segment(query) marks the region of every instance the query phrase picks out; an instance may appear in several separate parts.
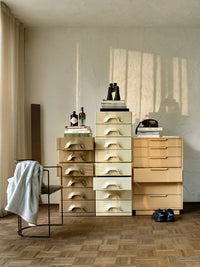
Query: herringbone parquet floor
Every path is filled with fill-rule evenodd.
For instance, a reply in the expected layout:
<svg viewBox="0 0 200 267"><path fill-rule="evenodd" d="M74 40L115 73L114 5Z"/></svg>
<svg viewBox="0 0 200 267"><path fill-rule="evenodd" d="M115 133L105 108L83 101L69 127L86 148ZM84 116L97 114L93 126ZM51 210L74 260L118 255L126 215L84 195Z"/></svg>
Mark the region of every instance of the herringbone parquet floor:
<svg viewBox="0 0 200 267"><path fill-rule="evenodd" d="M148 216L118 217L78 217L64 218L64 226L53 227L51 238L40 238L38 239L24 238L17 235L17 215L10 215L0 219L0 266L14 266L12 267L23 266L60 266L125 266L150 266L148 267L161 266L187 267L193 266L200 267L200 204L184 204L184 213L175 217L176 221L168 223L158 223L154 221ZM58 206L54 206L52 210L53 219L56 219ZM46 216L44 213L44 207L41 207L40 218ZM45 228L40 231L44 232Z"/></svg>

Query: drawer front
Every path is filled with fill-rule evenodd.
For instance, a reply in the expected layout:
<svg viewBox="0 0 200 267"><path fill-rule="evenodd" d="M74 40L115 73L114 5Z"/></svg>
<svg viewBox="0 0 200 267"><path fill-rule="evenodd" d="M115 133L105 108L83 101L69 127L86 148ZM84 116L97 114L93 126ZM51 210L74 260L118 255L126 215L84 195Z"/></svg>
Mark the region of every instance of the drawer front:
<svg viewBox="0 0 200 267"><path fill-rule="evenodd" d="M63 163L58 165L62 166L62 175L65 176L93 176L93 163L82 163L84 164L78 163L75 164L71 163Z"/></svg>
<svg viewBox="0 0 200 267"><path fill-rule="evenodd" d="M132 132L131 128L131 124L127 124L111 125L103 125L97 124L96 127L96 136L103 137L114 137L112 136L120 137L127 136L131 137Z"/></svg>
<svg viewBox="0 0 200 267"><path fill-rule="evenodd" d="M130 149L132 148L131 144L132 138L130 137L110 137L108 138L104 137L100 138L101 137L96 137L95 140L95 149L110 149L108 150L117 149L119 150L124 149Z"/></svg>
<svg viewBox="0 0 200 267"><path fill-rule="evenodd" d="M164 138L160 137L156 138L157 137L151 138L144 138L134 137L132 141L133 141L133 147L163 147L161 146L168 147L182 147L183 139L182 137L176 137L178 138L172 137Z"/></svg>
<svg viewBox="0 0 200 267"><path fill-rule="evenodd" d="M134 182L140 182L138 183L149 182L182 182L182 168L134 168L133 174L133 178Z"/></svg>
<svg viewBox="0 0 200 267"><path fill-rule="evenodd" d="M64 137L62 138L57 138L57 150L93 150L94 148L94 138L92 137Z"/></svg>
<svg viewBox="0 0 200 267"><path fill-rule="evenodd" d="M182 167L182 158L180 157L134 157L133 160L133 166L136 167Z"/></svg>
<svg viewBox="0 0 200 267"><path fill-rule="evenodd" d="M132 202L130 201L98 201L97 199L96 204L96 212L98 213L102 213L105 215L123 215L124 213L128 215L132 215Z"/></svg>
<svg viewBox="0 0 200 267"><path fill-rule="evenodd" d="M132 113L130 112L96 112L96 124L125 124L130 123L131 125L132 119Z"/></svg>
<svg viewBox="0 0 200 267"><path fill-rule="evenodd" d="M96 200L104 200L111 201L128 200L132 200L132 191L130 190L125 190L127 191L123 190L101 190L103 191L98 190L97 192L96 190Z"/></svg>
<svg viewBox="0 0 200 267"><path fill-rule="evenodd" d="M63 201L63 212L78 213L86 214L87 213L95 212L95 201Z"/></svg>
<svg viewBox="0 0 200 267"><path fill-rule="evenodd" d="M132 163L95 163L95 175L98 176L131 176L132 174Z"/></svg>
<svg viewBox="0 0 200 267"><path fill-rule="evenodd" d="M66 151L60 150L58 152L59 160L60 164L62 162L94 162L94 151Z"/></svg>
<svg viewBox="0 0 200 267"><path fill-rule="evenodd" d="M162 146L164 147L134 147L133 150L133 158L136 157L149 157L147 156L153 157L172 156L176 156L181 157L182 155L182 148L180 147L167 147Z"/></svg>
<svg viewBox="0 0 200 267"><path fill-rule="evenodd" d="M65 177L64 175L63 180L63 187L75 188L78 187L93 187L93 177ZM59 177L60 183L61 185L61 180Z"/></svg>
<svg viewBox="0 0 200 267"><path fill-rule="evenodd" d="M93 189L96 190L131 190L132 188L132 177L105 177L107 178L94 177L93 182Z"/></svg>
<svg viewBox="0 0 200 267"><path fill-rule="evenodd" d="M182 199L182 195L162 195L164 196L158 195L134 195L133 198L133 210L153 210L161 208L162 209L169 209L167 208L176 209L181 209L183 208Z"/></svg>
<svg viewBox="0 0 200 267"><path fill-rule="evenodd" d="M85 188L81 187L83 188L64 188L63 191L63 200L67 201L85 200L94 200L95 198L95 191L91 188Z"/></svg>
<svg viewBox="0 0 200 267"><path fill-rule="evenodd" d="M153 196L151 197L158 196L165 197L168 195L174 194L177 195L181 194L182 196L182 183L169 183L165 184L161 183L134 183L133 186L133 194L137 195L138 194L142 194L140 195L147 194Z"/></svg>
<svg viewBox="0 0 200 267"><path fill-rule="evenodd" d="M131 162L132 160L132 151L130 150L111 150L105 149L107 150L95 150L95 162Z"/></svg>

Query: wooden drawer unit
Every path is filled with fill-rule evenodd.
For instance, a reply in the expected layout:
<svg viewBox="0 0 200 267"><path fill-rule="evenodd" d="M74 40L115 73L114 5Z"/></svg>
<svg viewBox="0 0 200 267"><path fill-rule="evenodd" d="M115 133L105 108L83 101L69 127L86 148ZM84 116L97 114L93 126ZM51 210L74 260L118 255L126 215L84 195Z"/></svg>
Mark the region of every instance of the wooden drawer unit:
<svg viewBox="0 0 200 267"><path fill-rule="evenodd" d="M94 163L94 138L90 137L65 137L63 138L57 138L57 147L59 158L59 165L62 166L63 188L63 212L64 216L95 216L95 191L93 191L93 185ZM58 176L60 176L60 169L58 169Z"/></svg>
<svg viewBox="0 0 200 267"><path fill-rule="evenodd" d="M117 150L125 149L125 150L129 149L130 151L131 145L131 137L96 137L95 140L95 150L109 149L110 150L114 149L114 150L118 149Z"/></svg>
<svg viewBox="0 0 200 267"><path fill-rule="evenodd" d="M112 150L107 149L103 150L95 150L95 162L119 162L117 163L126 162L131 162L132 159L131 150Z"/></svg>
<svg viewBox="0 0 200 267"><path fill-rule="evenodd" d="M131 176L132 174L132 164L130 163L95 163L95 176Z"/></svg>
<svg viewBox="0 0 200 267"><path fill-rule="evenodd" d="M155 209L162 208L160 209L169 208L174 209L177 215L183 207L183 181L182 177L183 167L183 138L181 137L139 138L137 137L132 140L133 148L133 210L135 210L137 214L141 215L152 214Z"/></svg>
<svg viewBox="0 0 200 267"><path fill-rule="evenodd" d="M96 191L96 216L132 215L132 163L132 153L131 149L132 145L132 116L131 112L96 112L96 126L95 149L95 175L93 183Z"/></svg>
<svg viewBox="0 0 200 267"><path fill-rule="evenodd" d="M131 124L132 120L132 116L131 112L96 112L96 124L109 124L107 125L114 124Z"/></svg>
<svg viewBox="0 0 200 267"><path fill-rule="evenodd" d="M60 137L62 138L57 138L57 150L92 150L94 149L94 139L91 137Z"/></svg>
<svg viewBox="0 0 200 267"><path fill-rule="evenodd" d="M131 177L122 177L124 178L118 177L106 177L108 178L102 177L94 177L93 184L94 191L95 190L131 190L132 188L132 182Z"/></svg>

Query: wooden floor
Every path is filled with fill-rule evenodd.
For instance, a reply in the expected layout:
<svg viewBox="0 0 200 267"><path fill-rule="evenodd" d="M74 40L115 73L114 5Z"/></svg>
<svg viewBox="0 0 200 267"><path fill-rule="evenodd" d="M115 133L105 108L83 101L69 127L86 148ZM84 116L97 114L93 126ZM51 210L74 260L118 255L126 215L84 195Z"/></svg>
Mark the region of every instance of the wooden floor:
<svg viewBox="0 0 200 267"><path fill-rule="evenodd" d="M192 204L184 204L184 213L175 217L176 221L168 223L159 223L154 221L148 216L118 217L82 217L64 218L64 226L52 227L52 234L51 238L40 238L38 239L24 238L17 235L17 215L10 215L0 219L0 266L64 266L162 266L176 266L174 267L196 266L200 267L200 204ZM57 216L57 211L58 207L54 205L52 215L54 220ZM43 209L39 216L46 217ZM42 233L46 231L43 226Z"/></svg>

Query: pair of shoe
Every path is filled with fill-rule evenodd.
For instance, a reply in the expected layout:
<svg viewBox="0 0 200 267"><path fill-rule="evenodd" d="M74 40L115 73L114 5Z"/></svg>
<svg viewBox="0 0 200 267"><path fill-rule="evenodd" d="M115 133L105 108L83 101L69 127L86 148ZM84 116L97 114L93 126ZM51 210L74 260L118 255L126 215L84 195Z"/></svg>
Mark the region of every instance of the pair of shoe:
<svg viewBox="0 0 200 267"><path fill-rule="evenodd" d="M158 210L154 210L156 211L152 214L152 219L153 219L157 222L171 222L175 221L174 217L174 213L172 209L167 209L163 211L164 210L159 209Z"/></svg>

